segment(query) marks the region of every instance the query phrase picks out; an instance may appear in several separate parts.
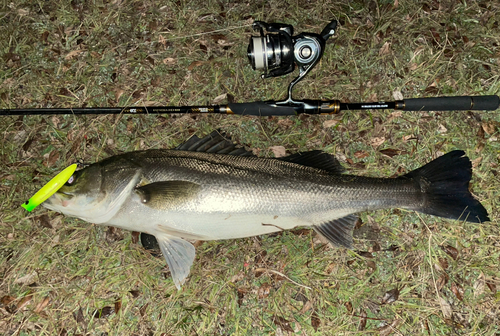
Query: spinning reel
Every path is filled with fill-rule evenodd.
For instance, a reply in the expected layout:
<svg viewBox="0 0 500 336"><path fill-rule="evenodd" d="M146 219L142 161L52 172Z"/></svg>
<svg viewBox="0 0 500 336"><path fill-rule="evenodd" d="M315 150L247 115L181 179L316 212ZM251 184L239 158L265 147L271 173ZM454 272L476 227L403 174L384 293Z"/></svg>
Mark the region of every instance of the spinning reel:
<svg viewBox="0 0 500 336"><path fill-rule="evenodd" d="M326 41L334 34L338 21L334 20L327 24L320 34L310 33L302 33L293 37L293 26L287 24L277 23L273 23L269 24L262 21L255 21L252 26L254 30L260 32L260 36L251 36L246 54L254 70L263 70L262 78L276 77L288 74L294 70L296 64L299 69L299 75L289 84L288 91L288 98L286 101L277 103L289 104L294 103L291 92L294 85L305 77L310 70L318 63L322 56L326 45Z"/></svg>

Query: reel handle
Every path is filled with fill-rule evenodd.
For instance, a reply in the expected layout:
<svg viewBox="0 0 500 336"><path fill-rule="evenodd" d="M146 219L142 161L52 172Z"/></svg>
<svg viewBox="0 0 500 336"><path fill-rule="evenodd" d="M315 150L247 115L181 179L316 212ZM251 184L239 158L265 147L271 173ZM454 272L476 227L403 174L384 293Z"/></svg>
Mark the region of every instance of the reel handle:
<svg viewBox="0 0 500 336"><path fill-rule="evenodd" d="M329 24L327 24L320 34L324 41L328 40L331 36L333 36L337 27L338 23L336 20L332 20Z"/></svg>

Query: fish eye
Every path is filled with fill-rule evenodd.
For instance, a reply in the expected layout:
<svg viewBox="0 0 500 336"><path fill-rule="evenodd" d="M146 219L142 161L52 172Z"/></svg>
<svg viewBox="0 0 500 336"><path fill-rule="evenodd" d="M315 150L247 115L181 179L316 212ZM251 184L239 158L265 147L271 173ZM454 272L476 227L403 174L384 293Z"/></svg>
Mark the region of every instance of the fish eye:
<svg viewBox="0 0 500 336"><path fill-rule="evenodd" d="M75 176L73 174L68 180L66 183L67 185L71 185L74 181L75 180Z"/></svg>

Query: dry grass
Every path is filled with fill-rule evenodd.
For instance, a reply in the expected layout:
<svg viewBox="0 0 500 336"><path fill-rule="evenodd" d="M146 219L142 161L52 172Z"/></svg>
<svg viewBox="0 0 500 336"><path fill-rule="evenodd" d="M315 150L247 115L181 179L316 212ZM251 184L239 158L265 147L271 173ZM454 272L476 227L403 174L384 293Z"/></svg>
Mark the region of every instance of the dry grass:
<svg viewBox="0 0 500 336"><path fill-rule="evenodd" d="M350 112L333 117L265 118L202 115L194 116L3 117L1 124L0 287L0 333L7 335L328 335L378 334L383 335L499 335L499 260L499 112L394 113L390 111ZM252 19L294 24L296 31L318 32L332 17L341 21L341 28L329 44L322 61L297 88L296 97L339 99L345 101L390 100L400 92L406 97L445 95L499 94L500 7L495 1L433 1L271 2L180 1L161 4L151 1L0 1L0 108L141 105L190 105L211 103L215 97L226 93L239 102L282 98L291 77L263 80L248 66L245 54ZM171 148L194 134L203 135L218 127L262 156L272 156L271 146L284 146L289 153L319 148L338 156L353 173L376 176L389 176L418 167L441 152L463 148L474 162L472 190L488 210L493 221L481 225L440 219L399 210L380 211L361 215L363 225L356 233L356 248L361 255L320 244L313 233L300 231L231 241L204 242L197 247L197 256L188 283L177 292L165 268L165 261L146 253L127 232L115 232L40 209L30 215L18 206L58 171L77 160L91 162L119 152L147 148ZM334 126L324 122L331 119L340 121ZM376 138L385 140L376 147Z"/></svg>

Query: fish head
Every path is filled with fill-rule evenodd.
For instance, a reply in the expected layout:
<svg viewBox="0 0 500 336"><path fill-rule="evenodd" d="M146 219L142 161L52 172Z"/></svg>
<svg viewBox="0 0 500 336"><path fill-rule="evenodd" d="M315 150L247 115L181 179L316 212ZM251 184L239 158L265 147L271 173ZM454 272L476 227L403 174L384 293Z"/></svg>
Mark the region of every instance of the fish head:
<svg viewBox="0 0 500 336"><path fill-rule="evenodd" d="M64 214L69 216L81 218L88 217L101 205L107 196L102 187L103 178L101 168L99 164L93 164L83 169L76 171L64 185L59 190L43 203L44 207Z"/></svg>
<svg viewBox="0 0 500 336"><path fill-rule="evenodd" d="M53 195L49 199L43 203L44 207L64 214L68 216L75 217L97 224L104 224L113 218L118 212L124 203L132 193L138 182L141 171L140 167L129 160L126 158L111 158L95 163L75 172L73 176Z"/></svg>

